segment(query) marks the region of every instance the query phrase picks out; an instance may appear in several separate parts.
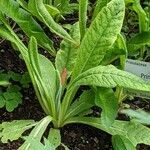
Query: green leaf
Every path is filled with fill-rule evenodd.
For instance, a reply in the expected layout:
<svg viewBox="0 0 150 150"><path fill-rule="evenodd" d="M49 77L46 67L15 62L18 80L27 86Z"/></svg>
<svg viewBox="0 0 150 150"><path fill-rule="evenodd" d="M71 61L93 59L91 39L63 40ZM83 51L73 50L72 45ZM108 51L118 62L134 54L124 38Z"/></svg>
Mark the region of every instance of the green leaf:
<svg viewBox="0 0 150 150"><path fill-rule="evenodd" d="M144 111L139 109L139 110L126 109L122 109L121 111L120 109L120 112L127 115L131 117L131 119L135 121L143 124L150 125L150 113Z"/></svg>
<svg viewBox="0 0 150 150"><path fill-rule="evenodd" d="M8 82L6 81L9 81L10 77L9 74L5 73L0 73L0 82L4 81Z"/></svg>
<svg viewBox="0 0 150 150"><path fill-rule="evenodd" d="M92 20L96 19L95 18L102 9L104 7L112 0L97 0L96 3L96 5L93 13Z"/></svg>
<svg viewBox="0 0 150 150"><path fill-rule="evenodd" d="M44 138L44 144L45 142L44 146L39 140L34 138L34 139L31 137L29 136L25 138L28 143L29 143L32 150L56 150L55 146L51 144L48 140Z"/></svg>
<svg viewBox="0 0 150 150"><path fill-rule="evenodd" d="M124 40L122 35L120 33L117 38L117 39L113 45L111 49L108 50L103 59L101 63L99 64L104 65L108 65L110 64L117 59L122 55L126 55L125 56L127 55L127 51L126 46L124 47L125 46L121 43L126 43L125 40Z"/></svg>
<svg viewBox="0 0 150 150"><path fill-rule="evenodd" d="M95 105L94 101L95 97L95 95L94 91L90 90L86 91L85 91L81 94L80 98L75 100L69 108L67 113L66 114L66 118L72 117L78 115L79 115L88 110L93 106Z"/></svg>
<svg viewBox="0 0 150 150"><path fill-rule="evenodd" d="M80 0L79 3L79 22L80 30L81 40L82 40L84 36L86 31L86 27L87 15L88 1L89 0Z"/></svg>
<svg viewBox="0 0 150 150"><path fill-rule="evenodd" d="M11 79L15 81L20 81L21 77L21 74L13 72L14 71L8 71L8 74Z"/></svg>
<svg viewBox="0 0 150 150"><path fill-rule="evenodd" d="M37 86L40 93L42 97L42 102L48 111L48 114L50 114L52 110L53 116L55 116L55 108L56 110L55 103L55 99L57 87L56 78L57 77L55 69L52 63L45 57L39 54L38 55L36 39L33 37L32 36L29 45L29 53L31 68L34 75L34 76L36 83L35 83ZM29 71L31 71L30 69Z"/></svg>
<svg viewBox="0 0 150 150"><path fill-rule="evenodd" d="M13 92L14 91L8 91L6 92L5 92L2 94L5 101L6 109L8 112L12 112L14 109L18 107L18 105L22 103L22 95L19 91L15 92L17 91Z"/></svg>
<svg viewBox="0 0 150 150"><path fill-rule="evenodd" d="M119 135L115 135L113 136L112 137L112 142L114 150L121 150L119 149L124 150L136 150L136 148L135 147L129 139L123 136Z"/></svg>
<svg viewBox="0 0 150 150"><path fill-rule="evenodd" d="M127 42L127 48L129 53L132 54L136 52L137 50L143 46L150 44L150 32L143 32L138 34L137 34Z"/></svg>
<svg viewBox="0 0 150 150"><path fill-rule="evenodd" d="M102 130L112 135L121 135L129 139L133 144L135 147L137 144L141 144L141 143L146 145L150 145L150 129L147 127L141 124L133 122L126 121L122 121L116 120L112 126L111 127L107 127L102 124L100 118L86 117L74 117L67 120L66 120L65 124L78 123L86 124L97 128Z"/></svg>
<svg viewBox="0 0 150 150"><path fill-rule="evenodd" d="M48 138L49 144L50 142L53 146L54 144L55 149L56 148L61 144L61 139L60 130L58 129L51 128L49 133Z"/></svg>
<svg viewBox="0 0 150 150"><path fill-rule="evenodd" d="M5 105L5 99L1 93L0 95L0 108L3 108Z"/></svg>
<svg viewBox="0 0 150 150"><path fill-rule="evenodd" d="M124 0L113 0L106 6L108 7L104 7L102 10L96 17L87 31L82 41L79 51L77 59L74 70L73 71L73 79L79 74L87 70L100 64L100 63L104 57L104 56L109 48L110 49L113 44L117 38L117 36L119 33L121 29L123 21L125 8L124 4Z"/></svg>
<svg viewBox="0 0 150 150"><path fill-rule="evenodd" d="M12 18L29 37L32 36L36 37L36 38L38 41L39 45L40 45L46 49L54 55L55 52L52 45L53 44L51 40L47 37L43 30L40 26L32 17L28 12L23 9L19 7L19 5L16 1L12 0L1 0L0 3L0 8L1 12L6 14L8 17Z"/></svg>
<svg viewBox="0 0 150 150"><path fill-rule="evenodd" d="M51 5L45 4L45 6L47 10L53 18L59 15L60 15L60 11L55 7Z"/></svg>
<svg viewBox="0 0 150 150"><path fill-rule="evenodd" d="M21 87L17 85L11 85L7 88L7 92L19 92L21 89Z"/></svg>
<svg viewBox="0 0 150 150"><path fill-rule="evenodd" d="M29 136L31 140L37 139L37 142L40 142L43 134L44 134L45 131L47 127L52 120L52 117L48 116L46 116L46 117L42 119L42 120L38 122L36 126L34 127ZM35 150L31 148L31 144L28 140L24 142L18 150Z"/></svg>
<svg viewBox="0 0 150 150"><path fill-rule="evenodd" d="M69 77L74 67L74 63L75 65L78 49L79 48L75 45L71 43L69 43L64 40L61 42L60 49L57 53L55 63L56 67L60 74L61 74L64 68L68 69L67 70L68 77ZM79 28L79 24L78 22L76 23L72 26L71 25L70 34L76 42L76 43L80 43L80 35Z"/></svg>
<svg viewBox="0 0 150 150"><path fill-rule="evenodd" d="M31 79L29 74L30 73L26 72L22 75L20 82L24 88L28 88L29 87L29 83L31 83Z"/></svg>
<svg viewBox="0 0 150 150"><path fill-rule="evenodd" d="M115 120L117 116L118 108L117 98L116 98L114 93L112 89L106 88L96 88L95 92L96 94L95 102L97 106L101 107L102 108L101 119L102 124L108 127L110 127L113 123Z"/></svg>
<svg viewBox="0 0 150 150"><path fill-rule="evenodd" d="M70 3L70 1L68 0L55 0L54 2L54 6L58 8L63 16L66 15L73 13L74 11L78 11L78 7L79 7L77 3Z"/></svg>
<svg viewBox="0 0 150 150"><path fill-rule="evenodd" d="M32 120L15 120L11 122L4 122L1 124L0 125L0 131L1 129L0 134L1 140L3 143L7 143L9 139L11 141L16 140L21 137L22 133L23 133L27 130L31 128L35 125L35 122Z"/></svg>
<svg viewBox="0 0 150 150"><path fill-rule="evenodd" d="M69 89L73 88L77 86L84 85L98 86L99 87L113 88L117 86L123 87L126 88L138 90L145 91L150 91L150 84L149 84L140 78L130 73L120 70L115 67L111 65L107 65L109 66L98 66L88 70L81 74L71 83Z"/></svg>
<svg viewBox="0 0 150 150"><path fill-rule="evenodd" d="M46 24L44 25L47 25L50 29L53 32L57 34L63 38L69 41L74 42L73 40L67 32L58 24L54 21L52 17L47 10L43 2L43 0L37 0L39 1L33 0L29 0L28 4L28 8L33 15L34 15L40 20Z"/></svg>

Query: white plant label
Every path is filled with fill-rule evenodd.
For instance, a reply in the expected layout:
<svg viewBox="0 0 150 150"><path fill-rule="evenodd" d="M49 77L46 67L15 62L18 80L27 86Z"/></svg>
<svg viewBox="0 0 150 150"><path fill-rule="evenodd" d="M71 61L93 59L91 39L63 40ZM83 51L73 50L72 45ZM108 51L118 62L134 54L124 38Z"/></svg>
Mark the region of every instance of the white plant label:
<svg viewBox="0 0 150 150"><path fill-rule="evenodd" d="M125 71L126 71L131 73L135 75L140 77L141 78L146 81L150 81L150 63L137 60L128 59L126 60ZM150 92L139 91L127 89L125 90L127 93L127 94L137 97L141 97L145 98L150 99Z"/></svg>

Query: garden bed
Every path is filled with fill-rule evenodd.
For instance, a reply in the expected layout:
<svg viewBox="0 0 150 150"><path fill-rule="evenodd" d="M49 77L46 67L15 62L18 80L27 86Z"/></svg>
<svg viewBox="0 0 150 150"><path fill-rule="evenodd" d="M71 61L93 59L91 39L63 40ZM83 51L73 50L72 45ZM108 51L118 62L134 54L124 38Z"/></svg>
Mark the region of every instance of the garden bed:
<svg viewBox="0 0 150 150"><path fill-rule="evenodd" d="M150 91L150 87L149 83L128 72L124 72L127 59L139 60L149 62L150 58L149 50L150 46L150 15L148 11L150 8L150 3L146 0L142 0L141 3L137 0L130 1L118 0L97 1L93 0L89 1L80 1L78 5L76 0L64 3L60 1L39 0L37 2L33 0L17 1L9 0L9 10L7 2L2 0L0 3L0 9L4 15L0 14L0 36L3 37L0 41L0 76L0 95L0 125L0 133L1 139L0 146L0 150L16 150L23 144L24 147L36 149L42 147L40 150L45 150L44 147L49 146L49 148L60 150L84 150L121 150L150 150L150 144L149 139L150 131L149 127L150 123L149 119L150 103L149 99L127 95L124 89L129 89L143 91ZM28 130L21 130L18 123L25 119L25 123L22 127ZM11 125L17 126L15 132ZM27 120L34 120L28 124ZM10 135L5 132L9 129ZM7 82L3 86L3 80ZM13 120L20 120L14 123ZM20 131L20 136L16 134ZM13 130L11 134L11 126Z"/></svg>
<svg viewBox="0 0 150 150"><path fill-rule="evenodd" d="M68 125L64 127L61 129L62 141L65 144L71 149L69 150L112 150L111 137L110 135L105 132L89 126L78 124L74 124L72 125ZM45 115L39 104L37 99L33 88L31 84L30 87L26 89L22 89L23 97L23 103L17 108L12 112L6 112L5 108L1 109L0 110L0 121L2 122L16 120L28 119L32 119L37 121L43 118ZM4 41L0 46L1 51L0 54L0 67L1 69L7 71L5 72L12 71L13 71L17 73L22 73L26 71L26 68L24 63L18 56L11 48L10 44L8 42ZM127 102L133 109L140 108L149 111L150 109L150 102L147 100L140 101L139 98L137 98L133 101L127 101ZM15 141L4 144L0 143L0 150L17 150L23 142L21 139L16 141ZM149 147L145 145L138 145L136 150L149 150ZM128 118L124 115L120 115L118 118L121 120L125 120ZM99 113L98 109L93 109L93 115L95 115L99 114ZM58 150L63 150L63 148L59 147Z"/></svg>

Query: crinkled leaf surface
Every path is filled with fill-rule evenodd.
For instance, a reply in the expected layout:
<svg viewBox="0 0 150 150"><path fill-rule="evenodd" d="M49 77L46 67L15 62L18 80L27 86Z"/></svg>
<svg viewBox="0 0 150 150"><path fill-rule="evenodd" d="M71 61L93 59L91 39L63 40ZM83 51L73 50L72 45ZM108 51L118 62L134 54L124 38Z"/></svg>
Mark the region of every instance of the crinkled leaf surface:
<svg viewBox="0 0 150 150"><path fill-rule="evenodd" d="M0 125L0 136L1 140L3 143L7 143L9 139L11 141L16 140L21 137L21 136L25 131L29 129L35 125L35 122L32 120L15 120L11 122L4 122L1 124Z"/></svg>
<svg viewBox="0 0 150 150"><path fill-rule="evenodd" d="M58 129L51 128L49 134L48 139L51 144L54 145L55 149L56 148L61 144L61 139L60 130Z"/></svg>
<svg viewBox="0 0 150 150"><path fill-rule="evenodd" d="M124 0L112 0L107 6L102 9L102 10L96 17L87 31L81 43L77 59L74 70L73 71L73 78L74 78L79 74L85 71L90 68L94 67L100 64L100 63L104 57L105 54L107 50L111 48L111 47L115 41L121 29L123 21L125 8L124 4Z"/></svg>
<svg viewBox="0 0 150 150"><path fill-rule="evenodd" d="M146 82L140 78L130 73L120 70L115 67L111 65L107 65L109 66L98 66L88 70L79 75L72 83L70 86L70 88L74 88L75 86L86 85L92 85L100 87L113 88L117 86L133 89L145 91L150 91L150 84Z"/></svg>
<svg viewBox="0 0 150 150"><path fill-rule="evenodd" d="M97 0L96 3L95 9L94 10L92 18L93 17L92 19L94 20L95 18L102 9L104 7L108 4L109 1L110 3L110 0Z"/></svg>

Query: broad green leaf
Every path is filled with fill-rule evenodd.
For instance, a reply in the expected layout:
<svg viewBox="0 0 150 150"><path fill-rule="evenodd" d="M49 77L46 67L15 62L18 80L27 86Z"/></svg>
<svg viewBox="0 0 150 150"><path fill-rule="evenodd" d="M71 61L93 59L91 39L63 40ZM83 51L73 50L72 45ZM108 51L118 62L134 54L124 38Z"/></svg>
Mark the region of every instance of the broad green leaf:
<svg viewBox="0 0 150 150"><path fill-rule="evenodd" d="M28 4L28 8L33 15L34 15L40 20L46 24L44 25L47 25L50 29L52 31L60 36L65 39L69 41L74 42L73 40L67 32L57 23L56 23L46 8L43 2L43 0L37 0L39 1L33 0L29 0Z"/></svg>
<svg viewBox="0 0 150 150"><path fill-rule="evenodd" d="M121 135L129 139L133 144L135 147L137 144L141 144L141 143L146 145L150 145L150 129L147 127L141 124L133 122L126 121L122 121L116 120L112 126L111 127L107 127L102 124L100 118L86 117L74 117L67 120L66 120L65 124L78 123L86 124L97 128L102 130L112 135Z"/></svg>
<svg viewBox="0 0 150 150"><path fill-rule="evenodd" d="M81 40L82 40L85 34L86 30L87 15L88 4L88 0L80 0L79 3L79 22L80 30Z"/></svg>
<svg viewBox="0 0 150 150"><path fill-rule="evenodd" d="M60 130L58 129L51 128L48 136L48 140L53 146L54 144L55 149L56 148L61 144L61 139Z"/></svg>
<svg viewBox="0 0 150 150"><path fill-rule="evenodd" d="M32 120L15 120L11 122L4 122L1 124L0 125L0 136L1 140L3 143L7 143L9 139L11 141L16 140L21 137L22 134L27 130L33 127L34 125L35 127L35 122Z"/></svg>
<svg viewBox="0 0 150 150"><path fill-rule="evenodd" d="M72 104L68 110L68 112L66 114L66 118L72 117L78 115L79 115L88 110L93 106L95 105L94 101L95 99L95 95L94 91L90 90L86 91L84 91L81 95L79 99L76 99L74 103L72 103Z"/></svg>
<svg viewBox="0 0 150 150"><path fill-rule="evenodd" d="M100 64L100 63L104 57L105 54L107 50L111 48L111 47L115 41L121 29L123 21L125 8L124 4L124 0L113 0L106 6L108 7L104 7L102 10L96 17L87 31L83 39L79 50L77 59L74 70L73 71L73 79L79 74L87 70Z"/></svg>
<svg viewBox="0 0 150 150"><path fill-rule="evenodd" d="M38 122L36 126L34 127L29 136L31 139L37 139L38 142L40 142L43 135L47 127L52 120L52 117L48 116L42 119L42 120ZM35 150L31 148L31 144L27 142L29 141L28 140L26 141L25 141L23 145L20 146L18 150Z"/></svg>
<svg viewBox="0 0 150 150"><path fill-rule="evenodd" d="M39 54L38 55L36 39L33 37L31 37L31 39L29 43L29 54L31 66L33 71L37 86L38 86L38 89L41 95L43 95L43 99L45 96L46 100L44 105L47 107L48 111L50 108L54 116L55 114L55 99L57 87L56 79L57 77L55 69L52 63L45 57ZM44 103L44 98L43 101L42 99L43 103Z"/></svg>
<svg viewBox="0 0 150 150"><path fill-rule="evenodd" d="M34 138L34 139L31 137L29 136L25 138L28 143L29 143L32 150L56 150L55 146L51 144L48 140L44 138L44 145L37 139Z"/></svg>
<svg viewBox="0 0 150 150"><path fill-rule="evenodd" d="M131 117L132 120L139 122L143 124L150 125L150 113L144 111L139 109L139 110L125 109L121 110L120 111L120 112L127 115Z"/></svg>
<svg viewBox="0 0 150 150"><path fill-rule="evenodd" d="M112 142L114 150L136 150L136 148L135 147L129 139L121 135L115 135L113 136L112 137Z"/></svg>
<svg viewBox="0 0 150 150"><path fill-rule="evenodd" d="M46 49L54 55L55 53L55 52L52 45L53 44L51 40L47 37L43 30L40 26L32 17L28 12L19 7L19 5L16 1L12 0L1 0L0 3L0 8L1 12L6 14L8 17L12 18L29 37L32 36L36 37L36 38L38 41L39 45L40 45Z"/></svg>
<svg viewBox="0 0 150 150"><path fill-rule="evenodd" d="M97 86L100 87L113 88L117 86L126 88L138 90L145 91L150 91L150 84L149 84L140 78L130 73L120 70L115 67L111 65L107 65L109 66L98 66L88 70L81 74L75 79L74 80L70 85L70 89L76 87L76 86L85 85Z"/></svg>
<svg viewBox="0 0 150 150"><path fill-rule="evenodd" d="M57 53L55 63L56 67L60 74L61 74L64 68L68 69L67 70L68 77L69 77L74 67L74 63L75 65L78 49L79 48L75 45L71 43L69 43L64 40L61 42L60 49ZM80 36L79 27L79 23L75 23L72 27L71 25L70 34L76 42L76 43L80 43Z"/></svg>
<svg viewBox="0 0 150 150"><path fill-rule="evenodd" d="M106 88L96 88L95 92L96 94L95 102L97 106L101 107L102 108L101 119L102 124L108 127L110 127L113 123L115 120L117 116L118 108L117 98L116 98L114 93L112 89Z"/></svg>
<svg viewBox="0 0 150 150"><path fill-rule="evenodd" d="M127 47L129 54L135 53L137 50L143 46L150 44L150 32L144 32L137 34L127 42Z"/></svg>
<svg viewBox="0 0 150 150"><path fill-rule="evenodd" d="M96 5L93 13L92 20L96 19L95 18L102 9L104 7L112 0L97 0L96 3Z"/></svg>

